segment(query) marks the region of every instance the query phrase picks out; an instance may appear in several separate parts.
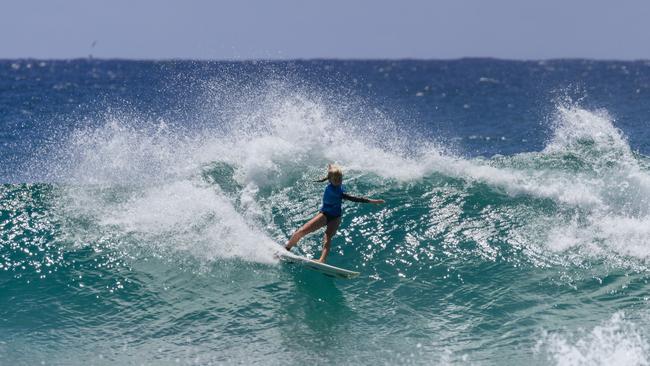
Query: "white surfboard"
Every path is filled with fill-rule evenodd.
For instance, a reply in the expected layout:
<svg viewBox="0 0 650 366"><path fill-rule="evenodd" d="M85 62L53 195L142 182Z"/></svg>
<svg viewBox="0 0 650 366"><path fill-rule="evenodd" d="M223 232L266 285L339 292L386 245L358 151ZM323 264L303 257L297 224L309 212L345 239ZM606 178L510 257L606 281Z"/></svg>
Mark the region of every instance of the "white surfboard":
<svg viewBox="0 0 650 366"><path fill-rule="evenodd" d="M349 279L356 277L361 273L318 262L314 260L304 257L298 256L283 249L277 252L278 258L283 261L298 264L310 269L320 272L326 275L338 278Z"/></svg>

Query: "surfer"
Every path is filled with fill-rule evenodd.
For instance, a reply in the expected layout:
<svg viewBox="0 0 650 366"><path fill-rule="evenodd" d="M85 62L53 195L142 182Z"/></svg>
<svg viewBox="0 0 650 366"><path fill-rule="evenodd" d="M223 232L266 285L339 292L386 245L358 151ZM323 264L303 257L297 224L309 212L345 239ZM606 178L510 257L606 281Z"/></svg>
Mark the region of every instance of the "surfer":
<svg viewBox="0 0 650 366"><path fill-rule="evenodd" d="M327 176L315 181L318 182L330 181L326 187L323 196L323 203L318 214L305 224L293 234L285 246L288 251L297 244L300 239L306 235L319 229L326 226L326 229L323 240L323 249L319 262L325 263L330 250L331 239L335 234L341 221L342 207L341 209L342 200L348 200L354 202L380 204L385 202L384 200L361 197L357 197L349 195L342 184L343 176L341 168L334 164L328 164L328 172Z"/></svg>

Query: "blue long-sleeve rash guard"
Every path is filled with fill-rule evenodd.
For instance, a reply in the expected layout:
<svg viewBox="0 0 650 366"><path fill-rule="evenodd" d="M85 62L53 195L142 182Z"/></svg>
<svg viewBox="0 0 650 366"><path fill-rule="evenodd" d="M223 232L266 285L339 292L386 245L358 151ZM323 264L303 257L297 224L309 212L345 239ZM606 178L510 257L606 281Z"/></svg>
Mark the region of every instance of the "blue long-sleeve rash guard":
<svg viewBox="0 0 650 366"><path fill-rule="evenodd" d="M323 196L323 203L320 211L328 215L335 217L340 216L342 212L341 204L343 199L348 200L353 202L370 203L369 199L361 197L357 197L353 196L347 194L345 189L343 185L335 186L329 183L325 189Z"/></svg>

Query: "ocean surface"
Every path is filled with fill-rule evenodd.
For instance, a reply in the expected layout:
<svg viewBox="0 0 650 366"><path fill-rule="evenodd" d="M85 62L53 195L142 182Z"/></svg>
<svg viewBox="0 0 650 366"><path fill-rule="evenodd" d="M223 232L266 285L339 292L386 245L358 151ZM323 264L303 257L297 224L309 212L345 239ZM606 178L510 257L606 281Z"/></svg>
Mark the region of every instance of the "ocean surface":
<svg viewBox="0 0 650 366"><path fill-rule="evenodd" d="M471 59L440 61L330 61L228 62L83 60L1 60L0 70L0 365L330 365L650 365L650 63L582 60L522 61ZM361 272L355 280L339 280L274 259L275 250L319 209L324 183L314 183L332 161L344 167L344 184L351 194L385 199L383 206L345 202L342 224L333 242L328 263ZM296 251L314 257L320 254L322 231L304 238Z"/></svg>

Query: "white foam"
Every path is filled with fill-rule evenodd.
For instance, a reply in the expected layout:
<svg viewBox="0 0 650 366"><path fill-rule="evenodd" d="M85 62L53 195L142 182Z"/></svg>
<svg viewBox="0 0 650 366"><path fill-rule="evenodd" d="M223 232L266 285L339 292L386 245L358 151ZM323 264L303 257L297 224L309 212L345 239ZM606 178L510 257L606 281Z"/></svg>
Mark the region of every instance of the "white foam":
<svg viewBox="0 0 650 366"><path fill-rule="evenodd" d="M556 115L553 124L553 135L550 141L545 148L544 152L564 152L574 149L575 145L584 142L594 143L591 148L602 151L613 150L617 150L627 154L630 152L629 146L621 131L613 125L613 119L605 110L591 111L584 109L574 105L558 105Z"/></svg>
<svg viewBox="0 0 650 366"><path fill-rule="evenodd" d="M303 95L284 96L273 103L267 101L261 106L251 106L251 110L243 111L247 116L239 116L240 122L228 137L220 137L205 146L206 160L217 158L236 166L238 183L245 184L252 182L260 186L275 183L284 176L287 171L303 170L307 167L317 166L321 168L328 162L337 162L349 170L378 174L383 177L406 180L422 178L426 173L427 166L417 159L407 158L401 147L404 143L399 136L384 133L392 128L389 121L351 121L313 100L307 99ZM376 128L385 136L383 148L377 146ZM358 124L368 123L363 135L359 135ZM426 153L437 156L438 152L431 147Z"/></svg>
<svg viewBox="0 0 650 366"><path fill-rule="evenodd" d="M506 193L512 196L525 195L542 198L549 198L565 204L584 206L597 206L602 204L601 199L592 187L598 183L587 180L580 180L578 176L574 176L534 170L520 171L508 168L493 167L482 161L470 161L459 159L447 159L445 164L439 166L439 170L451 176L484 183L501 189Z"/></svg>
<svg viewBox="0 0 650 366"><path fill-rule="evenodd" d="M211 261L218 258L239 257L250 261L275 262L273 254L278 245L236 209L232 201L216 187L207 185L202 178L202 156L203 138L179 135L162 123L158 123L152 128L141 128L130 118L110 116L104 125L97 128L76 131L67 142L59 158L60 165L52 170L57 179L66 182L66 196L62 198L60 208L69 217L87 217L116 233L117 237L136 237L138 244L155 250L183 252L202 261ZM79 242L87 242L91 233L80 234L71 229L70 236L80 235ZM253 205L249 198L244 209L250 212Z"/></svg>
<svg viewBox="0 0 650 366"><path fill-rule="evenodd" d="M589 330L580 330L563 334L546 332L536 346L536 351L545 353L549 361L553 361L556 365L567 366L590 365L650 365L650 344L646 336L631 322L626 320L623 313L616 313L607 321Z"/></svg>
<svg viewBox="0 0 650 366"><path fill-rule="evenodd" d="M609 213L593 213L584 222L580 223L576 220L567 221L562 219L549 221L545 246L555 252L561 252L573 249L582 249L583 254L590 257L615 256L624 255L647 261L650 257L650 217L639 218L620 216Z"/></svg>
<svg viewBox="0 0 650 366"><path fill-rule="evenodd" d="M568 223L563 215L527 223L534 234L545 233L547 237L537 239L555 253L577 247L593 248L646 259L650 253L647 228L650 218L650 176L633 155L623 135L614 127L612 119L605 112L592 112L576 107L558 107L553 136L544 151L502 159L517 159L516 164L502 164L499 159L466 159L449 154L435 142L410 141L389 119L374 111L349 113L350 105L334 105L303 91L290 91L274 85L276 89L264 91L264 95L232 103L226 110L211 110L221 127L188 135L157 120L150 129L138 127L142 121L127 115L109 115L102 127L77 131L63 146L64 153L56 159L66 162L57 174L71 184L84 186L131 187L130 199L117 208L126 215L121 220L111 203L77 192L78 209L96 217L104 224L115 224L127 230L160 233L201 221L205 226L193 233L192 241L203 244L224 237L223 247L212 252L200 249L209 256L251 255L246 247L235 248L234 240L219 231L236 233L233 237L257 238L262 241L271 241L262 232L270 226L265 207L258 202L259 192L271 188L278 191L295 183L297 179L314 178L323 173L326 162L337 162L354 175L373 174L386 179L406 182L422 179L436 172L472 183L483 183L508 195L547 199L557 202L562 210L578 210L584 218ZM233 179L244 189L238 189L237 197L230 197L203 184L202 171L215 162L223 162L234 169ZM583 160L587 168L579 169L539 165L537 161L570 153ZM203 217L212 217L215 223L211 226ZM539 230L540 225L551 230Z"/></svg>
<svg viewBox="0 0 650 366"><path fill-rule="evenodd" d="M214 189L188 181L180 181L160 186L147 188L141 196L136 196L114 207L107 207L101 218L101 224L118 227L126 232L135 233L146 240L147 245L159 245L165 248L189 253L200 259L209 261L218 258L238 257L261 262L274 262L273 253L277 246L271 239L247 223L224 196Z"/></svg>
<svg viewBox="0 0 650 366"><path fill-rule="evenodd" d="M546 247L558 253L567 250L580 249L583 255L614 258L622 255L647 260L650 256L650 174L632 153L626 140L619 129L614 127L612 118L604 111L592 112L576 107L566 107L560 106L556 117L554 134L543 154L571 154L582 161L588 170L581 173L561 172L567 191L574 195L578 186L588 196L593 197L596 204L589 206L581 206L581 211L575 212L572 220L566 220L565 216L553 217L541 224L548 227L546 241Z"/></svg>

